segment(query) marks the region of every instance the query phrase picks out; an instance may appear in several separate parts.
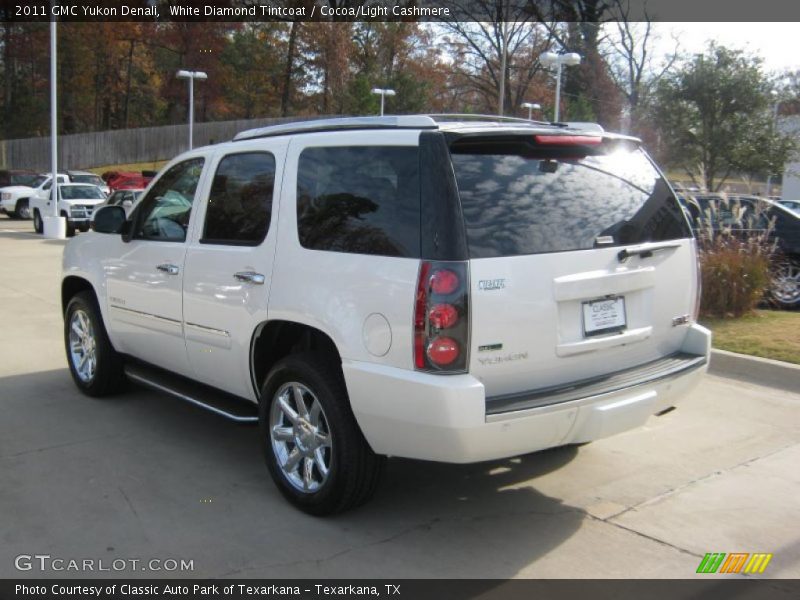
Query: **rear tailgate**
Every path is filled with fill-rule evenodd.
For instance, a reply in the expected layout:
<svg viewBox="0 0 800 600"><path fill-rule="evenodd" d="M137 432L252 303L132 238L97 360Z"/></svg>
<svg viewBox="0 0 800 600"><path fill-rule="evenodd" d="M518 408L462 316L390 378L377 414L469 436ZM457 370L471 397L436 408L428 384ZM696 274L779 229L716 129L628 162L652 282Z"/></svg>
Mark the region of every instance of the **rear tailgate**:
<svg viewBox="0 0 800 600"><path fill-rule="evenodd" d="M525 138L456 140L450 147L466 225L470 259L471 299L471 341L469 371L483 382L488 398L552 388L561 392L572 384L600 378L668 357L681 349L696 299L696 252L687 221L673 193L646 155L631 141L573 137L541 143L529 135Z"/></svg>

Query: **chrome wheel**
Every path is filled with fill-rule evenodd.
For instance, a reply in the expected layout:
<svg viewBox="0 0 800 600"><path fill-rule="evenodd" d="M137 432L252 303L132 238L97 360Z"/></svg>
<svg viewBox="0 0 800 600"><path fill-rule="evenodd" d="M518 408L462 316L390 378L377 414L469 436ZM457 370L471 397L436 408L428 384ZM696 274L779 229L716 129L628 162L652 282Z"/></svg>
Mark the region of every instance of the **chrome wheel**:
<svg viewBox="0 0 800 600"><path fill-rule="evenodd" d="M326 482L330 472L332 452L331 438L327 419L321 404L312 391L303 384L296 382L289 382L282 385L274 395L270 412L269 433L274 456L284 478L298 491L309 493L317 492Z"/></svg>
<svg viewBox="0 0 800 600"><path fill-rule="evenodd" d="M31 215L29 206L26 201L17 211L19 218L24 219L29 219Z"/></svg>
<svg viewBox="0 0 800 600"><path fill-rule="evenodd" d="M78 309L73 312L70 322L69 344L71 361L75 371L82 382L87 383L94 378L97 364L96 345L94 330L90 318L84 310Z"/></svg>
<svg viewBox="0 0 800 600"><path fill-rule="evenodd" d="M792 261L784 261L777 265L773 272L772 279L772 283L770 291L775 300L779 303L788 306L796 304L800 302L800 263Z"/></svg>

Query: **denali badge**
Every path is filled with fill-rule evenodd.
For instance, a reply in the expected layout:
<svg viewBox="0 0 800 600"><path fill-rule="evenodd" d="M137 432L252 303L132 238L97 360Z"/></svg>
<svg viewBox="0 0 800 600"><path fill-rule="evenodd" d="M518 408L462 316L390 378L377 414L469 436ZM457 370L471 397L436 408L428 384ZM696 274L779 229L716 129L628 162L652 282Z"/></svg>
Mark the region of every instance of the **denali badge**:
<svg viewBox="0 0 800 600"><path fill-rule="evenodd" d="M477 358L481 365L488 366L495 365L507 362L525 360L529 357L527 352L520 352L518 353L512 353L507 355L482 358Z"/></svg>
<svg viewBox="0 0 800 600"><path fill-rule="evenodd" d="M478 290L488 291L500 289L505 289L505 279L494 279L492 280L479 280L478 285Z"/></svg>

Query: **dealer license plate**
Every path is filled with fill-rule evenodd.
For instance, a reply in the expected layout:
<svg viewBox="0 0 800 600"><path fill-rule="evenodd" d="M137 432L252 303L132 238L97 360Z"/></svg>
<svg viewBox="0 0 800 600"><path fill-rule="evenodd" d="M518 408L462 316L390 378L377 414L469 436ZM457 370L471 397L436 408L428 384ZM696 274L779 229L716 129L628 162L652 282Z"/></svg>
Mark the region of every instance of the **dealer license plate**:
<svg viewBox="0 0 800 600"><path fill-rule="evenodd" d="M585 302L583 302L583 315L584 333L586 337L622 331L626 328L626 322L625 305L624 296L614 297L601 299Z"/></svg>

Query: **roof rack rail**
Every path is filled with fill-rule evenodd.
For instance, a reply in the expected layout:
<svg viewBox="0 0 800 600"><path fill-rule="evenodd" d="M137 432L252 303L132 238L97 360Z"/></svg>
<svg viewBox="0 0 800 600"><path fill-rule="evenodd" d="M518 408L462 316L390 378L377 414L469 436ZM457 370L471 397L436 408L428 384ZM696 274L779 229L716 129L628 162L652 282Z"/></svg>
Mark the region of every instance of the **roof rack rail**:
<svg viewBox="0 0 800 600"><path fill-rule="evenodd" d="M436 122L428 116L422 115L403 115L399 116L351 117L298 121L242 131L233 138L234 141L299 133L305 133L350 130L381 129L433 129L437 127Z"/></svg>
<svg viewBox="0 0 800 600"><path fill-rule="evenodd" d="M496 121L534 125L551 125L551 123L543 121L531 120L520 118L495 115L473 114L443 113L434 114L426 115L436 121Z"/></svg>

